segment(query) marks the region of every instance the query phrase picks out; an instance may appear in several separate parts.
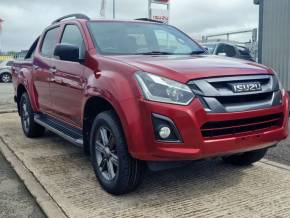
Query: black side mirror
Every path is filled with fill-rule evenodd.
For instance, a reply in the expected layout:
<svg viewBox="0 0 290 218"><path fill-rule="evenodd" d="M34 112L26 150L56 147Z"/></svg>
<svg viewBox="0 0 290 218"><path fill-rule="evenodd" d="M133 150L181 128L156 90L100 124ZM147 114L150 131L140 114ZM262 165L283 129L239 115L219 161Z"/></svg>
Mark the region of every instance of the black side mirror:
<svg viewBox="0 0 290 218"><path fill-rule="evenodd" d="M69 44L57 44L54 51L54 56L60 57L58 58L61 60L74 62L78 62L80 61L79 54L79 48L77 46Z"/></svg>

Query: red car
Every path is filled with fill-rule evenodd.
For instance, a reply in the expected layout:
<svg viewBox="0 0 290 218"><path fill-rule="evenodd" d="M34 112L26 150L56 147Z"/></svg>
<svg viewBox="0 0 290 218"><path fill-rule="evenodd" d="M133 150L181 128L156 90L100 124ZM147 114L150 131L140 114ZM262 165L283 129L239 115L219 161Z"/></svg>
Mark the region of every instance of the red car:
<svg viewBox="0 0 290 218"><path fill-rule="evenodd" d="M288 93L282 89L275 73L271 69L253 62L216 56L207 56L204 49L184 33L172 26L144 19L129 21L103 20L91 20L82 14L73 14L59 19L52 23L34 43L30 49L24 61L15 63L13 70L13 81L15 89L15 99L17 103L24 133L28 137L37 137L43 135L46 129L56 133L74 144L82 146L86 154L90 154L97 179L106 191L113 194L123 194L135 189L141 181L145 165L154 170L175 166L186 161L220 156L228 163L239 165L248 165L260 160L269 148L287 137L288 109Z"/></svg>

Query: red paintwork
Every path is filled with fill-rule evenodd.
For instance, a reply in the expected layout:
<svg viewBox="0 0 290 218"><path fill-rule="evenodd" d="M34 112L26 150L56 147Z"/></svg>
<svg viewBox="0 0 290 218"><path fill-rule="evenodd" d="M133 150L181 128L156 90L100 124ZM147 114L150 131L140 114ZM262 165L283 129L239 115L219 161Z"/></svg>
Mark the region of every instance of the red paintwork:
<svg viewBox="0 0 290 218"><path fill-rule="evenodd" d="M129 151L134 158L145 160L174 160L199 159L208 157L257 149L273 145L287 137L288 131L288 93L283 91L283 102L281 106L268 109L244 112L213 114L207 114L198 99L194 99L189 106L183 106L152 102L144 100L133 74L140 70L160 75L185 83L192 79L206 77L232 75L269 74L273 73L269 68L255 63L234 59L210 56L103 56L95 49L84 20L73 20L59 23L61 29L68 23L73 23L79 26L84 37L87 50L85 64L66 62L42 57L39 52L41 43L38 44L34 59L16 63L13 72L13 81L16 92L20 84L24 85L28 92L34 111L46 113L82 130L84 108L87 101L94 96L99 96L111 103L120 119L125 133ZM285 116L282 128L275 128L249 133L208 140L204 139L201 135L200 128L204 123L211 121L232 120L260 116L281 112L283 112ZM151 113L157 113L171 118L175 123L184 142L180 144L157 142L154 138L151 117ZM58 70L55 75L51 74L48 69L54 65ZM36 71L32 69L32 64L41 67Z"/></svg>

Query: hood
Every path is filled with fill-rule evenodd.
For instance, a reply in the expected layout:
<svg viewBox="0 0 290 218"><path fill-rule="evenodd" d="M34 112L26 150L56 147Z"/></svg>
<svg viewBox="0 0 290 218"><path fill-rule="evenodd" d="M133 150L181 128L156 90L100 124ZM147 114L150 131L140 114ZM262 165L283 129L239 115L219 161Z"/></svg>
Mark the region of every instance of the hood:
<svg viewBox="0 0 290 218"><path fill-rule="evenodd" d="M193 79L209 77L225 76L238 75L261 74L267 74L271 73L270 69L262 65L249 61L232 58L221 57L217 56L209 56L205 55L195 56L174 56L170 55L166 56L147 56L114 56L113 58L126 63L137 68L139 70L156 74L161 76L165 76L182 82L186 82Z"/></svg>

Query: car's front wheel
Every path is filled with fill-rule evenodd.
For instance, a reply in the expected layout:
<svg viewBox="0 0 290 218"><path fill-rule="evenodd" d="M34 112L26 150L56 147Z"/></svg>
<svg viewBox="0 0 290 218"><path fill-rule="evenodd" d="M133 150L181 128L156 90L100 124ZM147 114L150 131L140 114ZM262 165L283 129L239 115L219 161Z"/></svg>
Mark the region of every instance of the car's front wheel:
<svg viewBox="0 0 290 218"><path fill-rule="evenodd" d="M112 194L118 195L127 193L134 190L141 183L143 174L143 166L142 162L131 157L128 151L121 125L116 115L113 111L106 111L97 115L93 123L90 142L91 148L91 158L93 167L97 178L104 190Z"/></svg>
<svg viewBox="0 0 290 218"><path fill-rule="evenodd" d="M257 150L234 155L223 157L224 162L235 165L241 166L245 166L250 165L261 160L265 155L267 151L267 147L263 149Z"/></svg>
<svg viewBox="0 0 290 218"><path fill-rule="evenodd" d="M7 73L2 73L0 76L1 81L4 83L10 83L12 81L12 77L10 73L6 72Z"/></svg>

